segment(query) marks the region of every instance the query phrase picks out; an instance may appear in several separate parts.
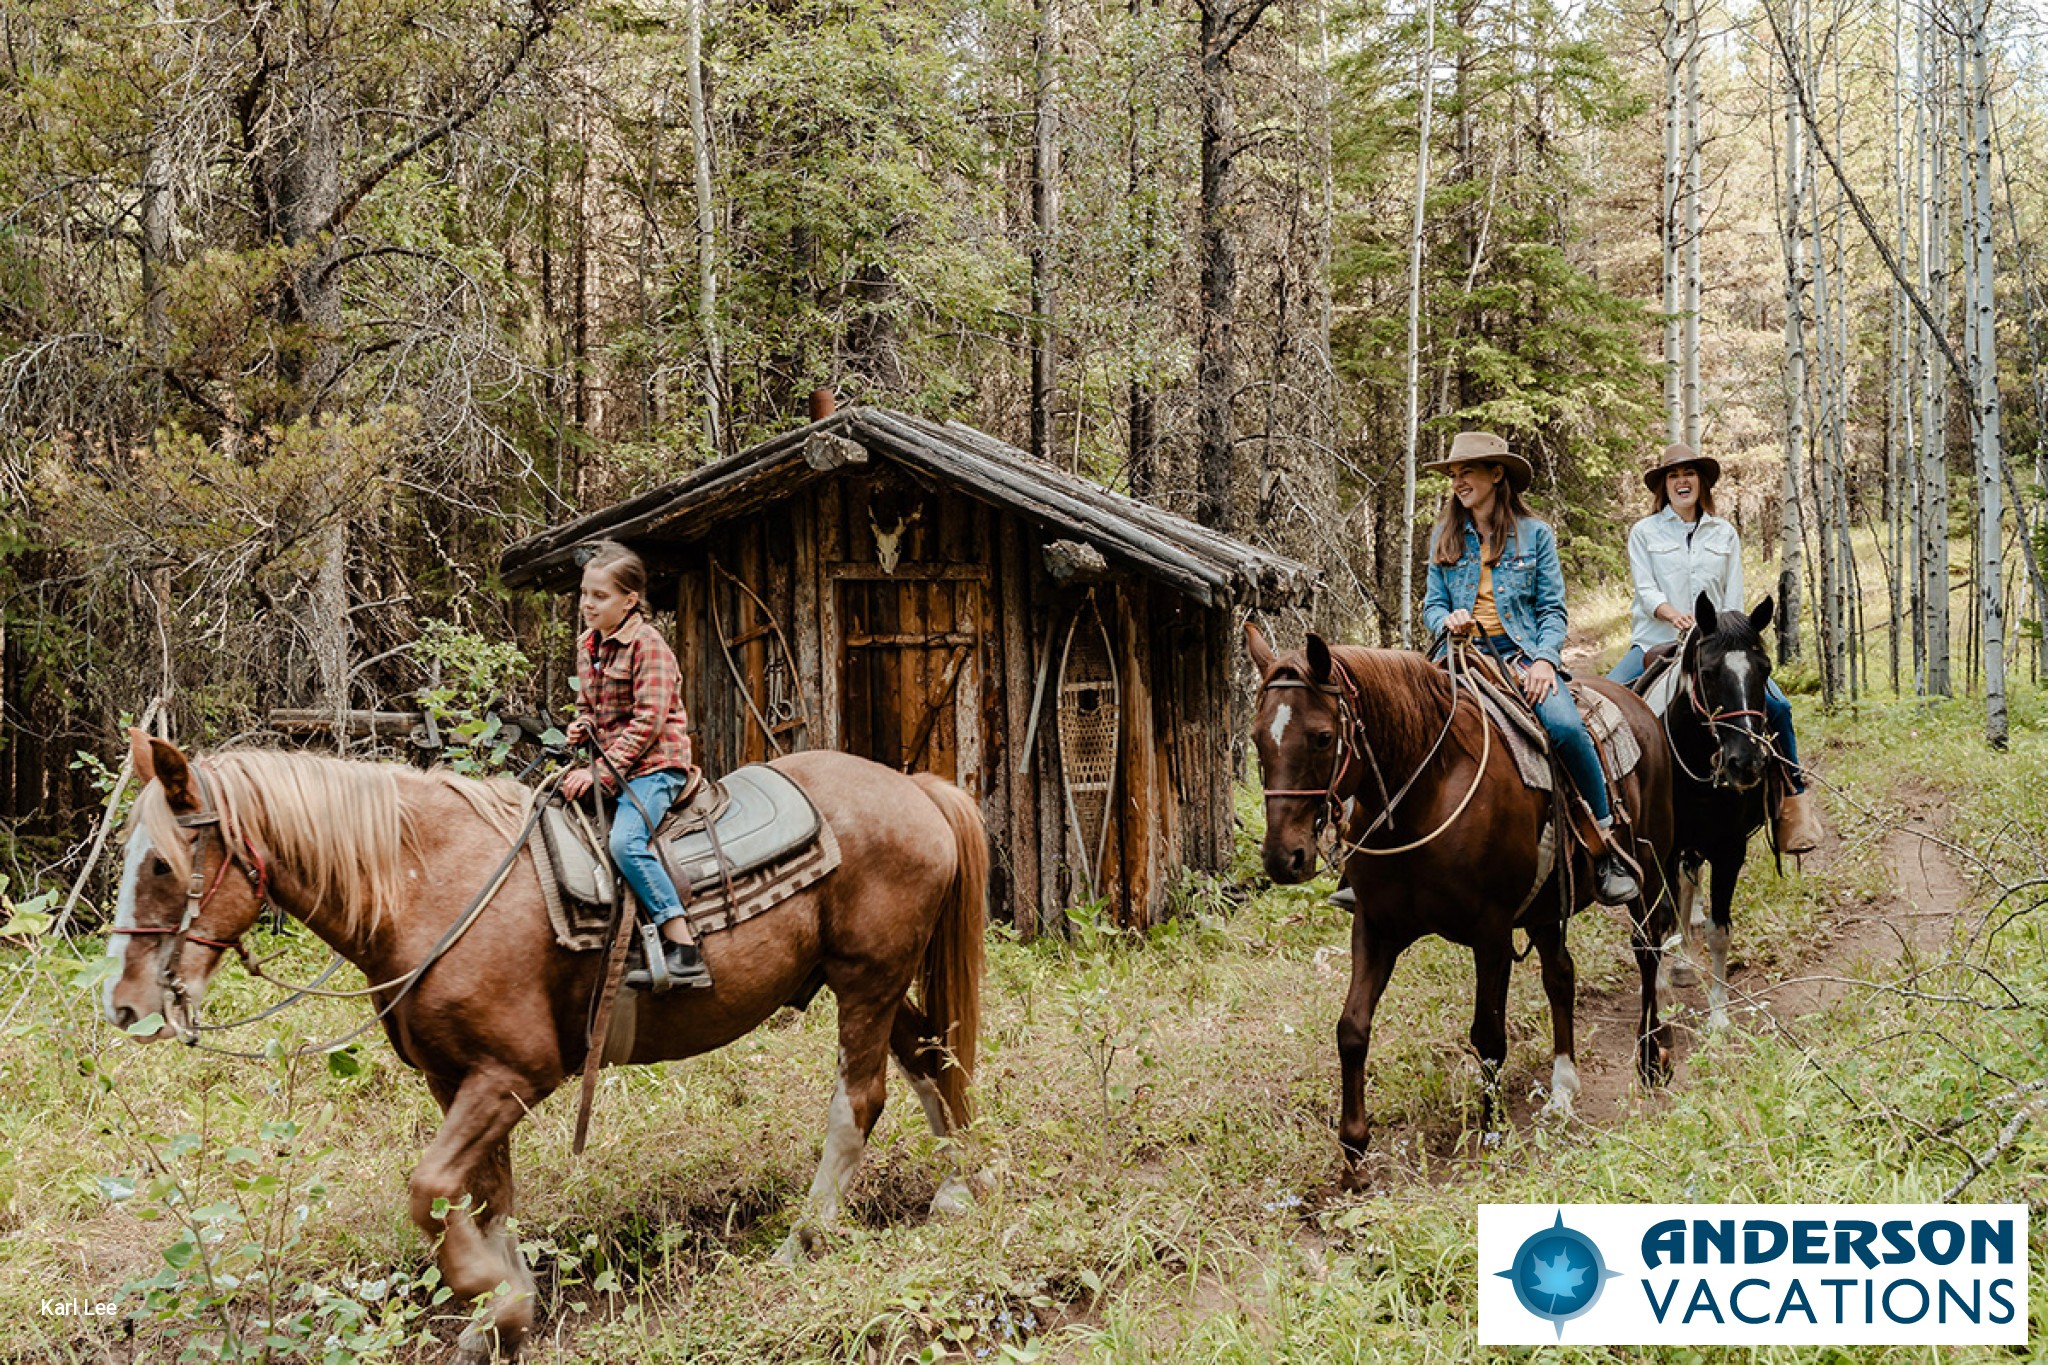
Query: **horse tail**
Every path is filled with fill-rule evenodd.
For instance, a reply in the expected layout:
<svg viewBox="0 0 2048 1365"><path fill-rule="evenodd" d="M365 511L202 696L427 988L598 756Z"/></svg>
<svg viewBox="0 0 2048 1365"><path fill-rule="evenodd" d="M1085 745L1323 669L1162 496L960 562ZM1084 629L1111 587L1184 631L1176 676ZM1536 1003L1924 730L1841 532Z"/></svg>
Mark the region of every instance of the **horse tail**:
<svg viewBox="0 0 2048 1365"><path fill-rule="evenodd" d="M944 816L953 834L957 855L953 881L924 957L919 985L922 1008L932 1031L932 1041L947 1055L934 1080L956 1124L971 1121L969 1090L977 1054L987 915L986 901L990 858L986 832L976 803L956 785L930 774L916 774L913 779Z"/></svg>

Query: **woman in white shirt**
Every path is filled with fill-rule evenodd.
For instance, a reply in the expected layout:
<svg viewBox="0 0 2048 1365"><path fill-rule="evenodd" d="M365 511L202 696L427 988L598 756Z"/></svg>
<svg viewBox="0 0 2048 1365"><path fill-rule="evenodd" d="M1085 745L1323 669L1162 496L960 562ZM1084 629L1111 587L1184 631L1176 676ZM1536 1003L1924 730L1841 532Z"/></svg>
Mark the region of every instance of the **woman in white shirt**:
<svg viewBox="0 0 2048 1365"><path fill-rule="evenodd" d="M1628 684L1643 674L1645 651L1672 642L1695 624L1689 609L1704 592L1717 610L1741 610L1744 606L1740 539L1733 525L1715 515L1712 491L1720 476L1718 461L1673 442L1643 478L1656 501L1655 510L1632 526L1627 546L1633 587L1630 648L1607 677ZM1774 680L1766 683L1766 712L1776 746L1786 763L1792 790L1778 812L1779 849L1795 853L1808 851L1818 844L1818 828L1799 763L1789 701Z"/></svg>

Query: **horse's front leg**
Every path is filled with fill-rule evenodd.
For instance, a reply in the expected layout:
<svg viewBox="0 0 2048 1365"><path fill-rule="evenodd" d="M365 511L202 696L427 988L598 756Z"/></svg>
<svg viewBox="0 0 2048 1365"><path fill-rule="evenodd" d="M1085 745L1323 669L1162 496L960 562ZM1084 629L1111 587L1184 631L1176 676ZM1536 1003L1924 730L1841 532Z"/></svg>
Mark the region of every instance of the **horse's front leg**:
<svg viewBox="0 0 2048 1365"><path fill-rule="evenodd" d="M457 1082L430 1079L430 1087L445 1111L443 1124L410 1179L411 1217L430 1239L438 1239L437 1260L444 1284L464 1300L497 1292L485 1315L462 1333L452 1360L457 1365L480 1365L497 1357L515 1357L536 1316L535 1287L506 1222L512 1210L514 1188L510 1164L510 1131L544 1095L523 1077L500 1069L479 1069Z"/></svg>
<svg viewBox="0 0 2048 1365"><path fill-rule="evenodd" d="M1688 858L1673 856L1667 878L1675 894L1677 917L1677 932L1667 937L1663 946L1663 961L1659 987L1691 986L1697 983L1696 948L1700 942L1702 921L1696 918L1696 905L1702 865Z"/></svg>
<svg viewBox="0 0 2048 1365"><path fill-rule="evenodd" d="M1364 1097L1364 1077L1374 1015L1398 955L1406 945L1369 924L1362 902L1353 915L1351 985L1336 1029L1340 1059L1341 1116L1339 1134L1343 1155L1342 1188L1354 1192L1367 1185L1364 1163L1370 1132Z"/></svg>
<svg viewBox="0 0 2048 1365"><path fill-rule="evenodd" d="M1575 1097L1582 1087L1575 1067L1575 965L1568 948L1562 924L1553 921L1526 927L1540 959L1543 984L1550 1009L1553 1028L1553 1070L1549 1096L1542 1111L1546 1117L1570 1118L1573 1114Z"/></svg>
<svg viewBox="0 0 2048 1365"><path fill-rule="evenodd" d="M1474 948L1476 985L1473 1021L1469 1037L1480 1063L1483 1103L1483 1144L1490 1147L1496 1144L1505 1125L1505 1110L1499 1093L1506 1056L1506 1007L1513 959L1511 932L1496 942L1484 941Z"/></svg>
<svg viewBox="0 0 2048 1365"><path fill-rule="evenodd" d="M1637 1062L1638 1074L1646 1086L1656 1086L1668 1078L1670 1070L1670 1026L1661 1017L1659 998L1659 970L1663 958L1662 945L1667 931L1674 926L1663 912L1670 906L1670 896L1660 894L1647 914L1640 908L1648 898L1638 902L1638 910L1633 920L1632 945L1641 978L1641 996L1639 1010Z"/></svg>
<svg viewBox="0 0 2048 1365"><path fill-rule="evenodd" d="M1728 950L1730 941L1733 897L1745 859L1744 849L1738 848L1734 853L1713 863L1711 894L1711 918L1704 935L1709 957L1709 976L1707 986L1710 1031L1725 1029L1729 1022L1727 1007Z"/></svg>

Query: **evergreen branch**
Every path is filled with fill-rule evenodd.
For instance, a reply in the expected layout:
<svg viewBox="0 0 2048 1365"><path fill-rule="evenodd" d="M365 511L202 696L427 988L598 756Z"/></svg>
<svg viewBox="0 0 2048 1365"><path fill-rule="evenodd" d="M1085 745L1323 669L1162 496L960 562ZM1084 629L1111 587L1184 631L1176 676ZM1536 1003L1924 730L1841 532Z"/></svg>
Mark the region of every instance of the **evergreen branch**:
<svg viewBox="0 0 2048 1365"><path fill-rule="evenodd" d="M387 177L433 144L454 134L481 113L520 66L534 45L551 31L556 13L548 0L533 0L530 21L520 29L518 41L483 87L462 108L395 151L364 175L342 199L314 235L336 231L360 204Z"/></svg>

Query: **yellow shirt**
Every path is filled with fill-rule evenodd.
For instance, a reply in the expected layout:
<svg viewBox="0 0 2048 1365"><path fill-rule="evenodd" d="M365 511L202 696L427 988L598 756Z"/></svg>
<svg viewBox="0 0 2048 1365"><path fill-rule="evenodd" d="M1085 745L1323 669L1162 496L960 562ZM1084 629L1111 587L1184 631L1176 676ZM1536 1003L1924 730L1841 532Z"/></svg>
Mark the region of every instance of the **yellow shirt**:
<svg viewBox="0 0 2048 1365"><path fill-rule="evenodd" d="M1493 588L1492 566L1482 561L1482 572L1472 613L1474 619L1489 635L1504 636L1505 630L1496 607Z"/></svg>

